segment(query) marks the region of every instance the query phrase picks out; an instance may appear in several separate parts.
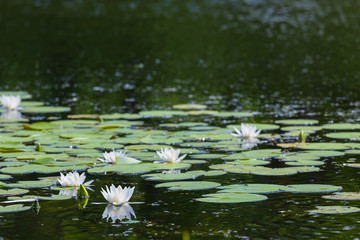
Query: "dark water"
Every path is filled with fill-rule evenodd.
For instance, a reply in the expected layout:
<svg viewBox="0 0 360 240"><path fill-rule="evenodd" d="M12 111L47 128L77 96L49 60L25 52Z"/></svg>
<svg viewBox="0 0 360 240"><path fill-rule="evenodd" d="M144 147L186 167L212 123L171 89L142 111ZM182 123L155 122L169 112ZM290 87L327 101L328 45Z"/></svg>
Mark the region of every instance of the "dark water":
<svg viewBox="0 0 360 240"><path fill-rule="evenodd" d="M271 123L276 119L292 117L297 118L309 117L319 119L321 124L332 122L357 122L359 117L358 103L360 90L360 23L360 1L310 0L281 1L277 0L242 0L122 1L114 0L100 1L0 0L0 90L25 90L32 94L34 100L45 101L49 104L71 106L73 113L137 112L146 109L168 109L174 104L191 102L207 104L211 110L250 110L260 113L251 120ZM139 181L139 190L135 198L146 203L133 206L139 222L130 224L106 222L101 216L105 206L90 204L86 210L78 210L76 200L45 202L38 215L31 211L0 215L0 237L7 239L122 239L202 239L237 238L312 239L316 238L351 239L359 237L359 214L329 215L309 215L304 213L315 205L327 205L321 194L296 194L282 193L271 195L268 200L256 203L232 204L209 204L192 201L204 193L173 192L153 188L153 183L144 182L141 177L110 176L97 177L95 181L105 183ZM221 179L222 183L233 184L240 181L282 184L312 182L340 185L347 191L358 191L359 175L357 169L345 169L340 166L347 159L336 157L328 160L321 173L308 173L286 177L259 177L231 174ZM204 118L208 122L221 126L226 123ZM90 201L103 201L97 193ZM359 203L352 201L350 205L360 207ZM311 136L310 141L315 141L318 136Z"/></svg>

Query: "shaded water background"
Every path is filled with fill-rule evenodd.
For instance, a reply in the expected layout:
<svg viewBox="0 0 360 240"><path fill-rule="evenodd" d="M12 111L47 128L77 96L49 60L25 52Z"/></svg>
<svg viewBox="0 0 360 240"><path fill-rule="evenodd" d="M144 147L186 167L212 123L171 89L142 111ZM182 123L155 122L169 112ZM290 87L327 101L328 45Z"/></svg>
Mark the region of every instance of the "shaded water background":
<svg viewBox="0 0 360 240"><path fill-rule="evenodd" d="M53 105L71 106L73 113L137 112L146 109L169 109L173 104L193 102L208 104L211 110L248 110L260 112L254 119L272 123L275 119L292 117L297 118L310 117L319 119L321 123L357 121L360 86L359 60L360 56L360 0L339 1L331 0L296 0L288 2L275 0L141 1L100 1L0 0L0 90L25 90L32 94L34 100L45 101ZM359 237L358 214L309 216L303 211L325 202L318 194L300 195L278 194L261 203L220 205L192 202L200 193L175 193L153 188L153 183L141 182L142 200L150 204L136 205L134 209L140 224L112 224L100 219L104 205L92 205L89 211L79 211L71 201L45 203L38 216L30 211L0 216L0 237L12 239L84 239L127 237L131 239L178 239L189 234L195 239L243 236L265 238ZM318 174L304 174L282 178L262 177L249 177L248 181L284 184L311 181L343 186L346 191L356 191L359 178L356 169L344 170L335 163L346 160L338 156L325 166L326 170ZM228 185L247 178L229 174L221 180ZM111 179L99 176L101 183L111 183ZM116 177L121 181L128 182L130 177ZM137 176L132 181L140 181ZM352 202L352 206L360 205Z"/></svg>

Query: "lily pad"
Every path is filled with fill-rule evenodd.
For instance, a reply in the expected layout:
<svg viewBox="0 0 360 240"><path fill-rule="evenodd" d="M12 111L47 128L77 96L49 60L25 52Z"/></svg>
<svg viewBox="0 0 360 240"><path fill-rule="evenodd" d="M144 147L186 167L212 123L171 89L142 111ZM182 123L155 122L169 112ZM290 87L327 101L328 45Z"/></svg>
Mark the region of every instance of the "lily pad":
<svg viewBox="0 0 360 240"><path fill-rule="evenodd" d="M337 192L332 195L326 195L322 197L326 199L337 200L360 200L360 193L358 192Z"/></svg>
<svg viewBox="0 0 360 240"><path fill-rule="evenodd" d="M0 196L7 196L20 195L25 194L29 192L29 190L25 189L14 188L12 189L7 190L1 189L0 190Z"/></svg>
<svg viewBox="0 0 360 240"><path fill-rule="evenodd" d="M302 145L297 147L301 149L314 150L345 150L349 148L350 147L346 147L343 143L327 143L323 142L325 143L309 143L306 145Z"/></svg>
<svg viewBox="0 0 360 240"><path fill-rule="evenodd" d="M248 112L219 112L213 115L216 117L221 117L225 118L230 117L238 118L245 117L252 117L253 115L252 113Z"/></svg>
<svg viewBox="0 0 360 240"><path fill-rule="evenodd" d="M291 125L309 125L318 124L319 122L318 120L308 119L286 119L282 120L278 120L274 122L278 124Z"/></svg>
<svg viewBox="0 0 360 240"><path fill-rule="evenodd" d="M288 192L301 193L319 193L330 192L339 191L343 188L340 186L329 185L321 184L297 184L293 185L287 185L287 189L283 189Z"/></svg>
<svg viewBox="0 0 360 240"><path fill-rule="evenodd" d="M360 208L348 206L315 206L317 209L307 211L311 213L326 214L334 214L351 213L360 212Z"/></svg>
<svg viewBox="0 0 360 240"><path fill-rule="evenodd" d="M356 140L360 140L360 132L338 132L334 133L330 133L326 134L326 137L330 138L339 139L343 139Z"/></svg>
<svg viewBox="0 0 360 240"><path fill-rule="evenodd" d="M268 199L266 196L257 194L253 194L239 193L234 192L230 193L222 193L208 194L204 195L203 194L204 198L200 198L194 199L201 202L214 203L234 203L253 202L262 201Z"/></svg>
<svg viewBox="0 0 360 240"><path fill-rule="evenodd" d="M228 160L248 159L265 159L281 155L282 154L280 149L260 149L262 150L258 150L246 151L241 153L237 153L229 155L223 158L223 159Z"/></svg>
<svg viewBox="0 0 360 240"><path fill-rule="evenodd" d="M349 130L360 129L360 124L344 123L335 123L331 124L327 124L323 125L324 130L325 129L336 130Z"/></svg>
<svg viewBox="0 0 360 240"><path fill-rule="evenodd" d="M249 193L274 193L282 191L282 189L286 186L281 185L271 184L236 184L232 185L229 185L220 187L224 190L219 191L222 192L230 192Z"/></svg>
<svg viewBox="0 0 360 240"><path fill-rule="evenodd" d="M154 110L150 111L142 111L138 113L144 117L171 117L177 115L183 116L188 114L187 113L183 111L169 110Z"/></svg>
<svg viewBox="0 0 360 240"><path fill-rule="evenodd" d="M186 110L189 109L206 109L207 107L206 105L196 104L176 104L178 105L174 105L173 108L176 109Z"/></svg>
<svg viewBox="0 0 360 240"><path fill-rule="evenodd" d="M16 212L25 211L31 209L31 206L25 206L21 204L12 204L14 205L0 206L0 213L5 213Z"/></svg>
<svg viewBox="0 0 360 240"><path fill-rule="evenodd" d="M184 190L191 190L189 191L196 190L202 190L216 188L222 185L220 184L215 182L203 181L181 181L177 182L170 182L158 184L157 183L156 187L169 187L169 190L175 190L179 191Z"/></svg>
<svg viewBox="0 0 360 240"><path fill-rule="evenodd" d="M27 107L22 110L22 112L27 113L52 113L63 112L67 112L71 111L71 108L69 107L64 107L56 106L58 107L50 106L38 106L36 107Z"/></svg>

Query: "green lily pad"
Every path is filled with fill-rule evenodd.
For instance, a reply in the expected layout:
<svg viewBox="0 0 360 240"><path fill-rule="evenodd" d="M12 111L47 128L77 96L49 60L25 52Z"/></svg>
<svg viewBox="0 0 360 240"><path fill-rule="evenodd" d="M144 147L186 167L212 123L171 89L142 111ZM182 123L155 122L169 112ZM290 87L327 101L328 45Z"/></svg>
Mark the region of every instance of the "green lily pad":
<svg viewBox="0 0 360 240"><path fill-rule="evenodd" d="M326 195L322 197L326 199L337 200L360 200L360 193L358 192L337 192L332 195Z"/></svg>
<svg viewBox="0 0 360 240"><path fill-rule="evenodd" d="M230 166L227 168L222 169L230 173L235 173L250 174L268 176L281 176L297 174L298 172L296 168L289 168L291 167L285 168L271 168L259 166L248 166L236 165L234 166Z"/></svg>
<svg viewBox="0 0 360 240"><path fill-rule="evenodd" d="M28 92L24 91L0 91L0 96L4 95L11 96L9 95L14 96L20 96L22 100L23 99L30 99L32 97Z"/></svg>
<svg viewBox="0 0 360 240"><path fill-rule="evenodd" d="M15 188L40 188L49 187L55 184L56 183L51 182L39 181L20 181L17 183L12 183L6 184L6 187Z"/></svg>
<svg viewBox="0 0 360 240"><path fill-rule="evenodd" d="M274 122L278 124L291 125L309 125L318 124L319 122L318 120L308 119L286 119L282 120L278 120Z"/></svg>
<svg viewBox="0 0 360 240"><path fill-rule="evenodd" d="M215 182L203 181L180 181L176 182L170 182L158 184L154 187L169 187L169 190L179 190L177 191L186 190L191 190L189 191L196 190L202 190L215 188L221 186L221 184Z"/></svg>
<svg viewBox="0 0 360 240"><path fill-rule="evenodd" d="M323 142L325 143L309 143L306 145L302 145L297 147L301 149L314 150L345 150L349 148L350 147L346 147L343 143L327 143Z"/></svg>
<svg viewBox="0 0 360 240"><path fill-rule="evenodd" d="M201 159L216 159L221 158L227 156L223 154L193 154L189 156L192 158Z"/></svg>
<svg viewBox="0 0 360 240"><path fill-rule="evenodd" d="M349 130L360 129L360 124L344 123L335 123L331 124L327 124L323 125L324 130L325 129L336 130Z"/></svg>
<svg viewBox="0 0 360 240"><path fill-rule="evenodd" d="M324 165L324 162L320 161L306 160L298 160L300 161L296 161L290 162L291 161L286 162L286 165L295 166L317 166Z"/></svg>
<svg viewBox="0 0 360 240"><path fill-rule="evenodd" d="M67 112L71 111L71 108L67 107L63 107L57 106L58 107L50 106L39 106L35 107L24 107L26 108L22 109L22 112L27 113L52 113L63 112Z"/></svg>
<svg viewBox="0 0 360 240"><path fill-rule="evenodd" d="M258 150L246 151L241 153L237 153L229 155L223 158L225 160L229 160L248 159L265 159L281 155L282 154L280 149L260 149L262 150Z"/></svg>
<svg viewBox="0 0 360 240"><path fill-rule="evenodd" d="M222 193L225 192L229 192L229 193L233 192L246 193L274 193L282 191L282 189L286 186L281 185L271 184L236 184L232 185L223 186L220 188L224 190L219 191Z"/></svg>
<svg viewBox="0 0 360 240"><path fill-rule="evenodd" d="M297 152L297 154L293 156L301 157L299 158L308 157L331 157L340 156L344 155L344 152L334 151L318 151L312 150L314 151Z"/></svg>
<svg viewBox="0 0 360 240"><path fill-rule="evenodd" d="M204 195L203 194L204 198L200 198L194 199L201 202L214 203L234 203L253 202L262 201L268 199L267 197L263 195L255 194L239 193L234 192L230 193L222 193L208 194Z"/></svg>
<svg viewBox="0 0 360 240"><path fill-rule="evenodd" d="M194 110L186 112L191 115L213 115L218 114L218 111L210 110Z"/></svg>
<svg viewBox="0 0 360 240"><path fill-rule="evenodd" d="M183 180L194 179L200 176L218 176L226 174L226 172L222 171L206 171L200 170L198 171L189 171L185 173L159 173L142 175L142 177L144 177L149 181L170 181Z"/></svg>
<svg viewBox="0 0 360 240"><path fill-rule="evenodd" d="M104 114L99 116L99 118L108 120L119 119L139 119L143 117L139 114L123 113L114 113L112 114Z"/></svg>
<svg viewBox="0 0 360 240"><path fill-rule="evenodd" d="M16 212L25 211L31 209L31 206L24 206L21 204L12 204L14 205L0 206L0 213L7 213Z"/></svg>
<svg viewBox="0 0 360 240"><path fill-rule="evenodd" d="M348 206L315 206L317 209L307 211L311 213L326 214L337 214L348 213L352 213L359 212L360 210L360 208Z"/></svg>
<svg viewBox="0 0 360 240"><path fill-rule="evenodd" d="M20 195L25 194L29 192L29 190L25 189L14 188L12 189L7 190L1 189L0 190L0 196L7 196Z"/></svg>
<svg viewBox="0 0 360 240"><path fill-rule="evenodd" d="M154 110L150 111L142 111L138 113L144 117L170 117L178 115L182 116L187 115L187 113L183 111L169 110Z"/></svg>
<svg viewBox="0 0 360 240"><path fill-rule="evenodd" d="M288 192L301 193L319 193L330 192L339 191L343 188L340 186L329 185L321 184L297 184L293 185L287 185L287 189L283 189Z"/></svg>
<svg viewBox="0 0 360 240"><path fill-rule="evenodd" d="M216 117L221 117L225 118L230 117L238 118L245 117L252 117L253 115L252 113L248 112L219 112L213 115Z"/></svg>
<svg viewBox="0 0 360 240"><path fill-rule="evenodd" d="M253 123L246 123L249 124L251 126L255 126L256 128L264 131L271 130L275 130L281 128L277 125L273 124L269 124ZM233 130L235 126L237 129L241 129L241 125L229 125L226 127L232 130Z"/></svg>
<svg viewBox="0 0 360 240"><path fill-rule="evenodd" d="M284 131L305 131L305 133L308 133L318 131L322 129L322 126L285 126L287 127L282 127L281 130Z"/></svg>
<svg viewBox="0 0 360 240"><path fill-rule="evenodd" d="M360 140L360 132L338 132L334 133L330 133L326 134L326 137L330 138L339 139L345 139L356 140Z"/></svg>
<svg viewBox="0 0 360 240"><path fill-rule="evenodd" d="M6 180L12 178L11 175L4 174L0 174L0 180Z"/></svg>
<svg viewBox="0 0 360 240"><path fill-rule="evenodd" d="M207 107L206 105L196 104L176 104L178 105L174 105L173 108L176 109L186 110L189 109L206 109Z"/></svg>
<svg viewBox="0 0 360 240"><path fill-rule="evenodd" d="M20 174L39 173L54 173L66 170L72 170L71 168L63 167L47 167L47 166L32 164L34 165L27 165L16 167L8 167L0 169L1 172L9 174ZM74 167L74 171L75 169L77 167Z"/></svg>

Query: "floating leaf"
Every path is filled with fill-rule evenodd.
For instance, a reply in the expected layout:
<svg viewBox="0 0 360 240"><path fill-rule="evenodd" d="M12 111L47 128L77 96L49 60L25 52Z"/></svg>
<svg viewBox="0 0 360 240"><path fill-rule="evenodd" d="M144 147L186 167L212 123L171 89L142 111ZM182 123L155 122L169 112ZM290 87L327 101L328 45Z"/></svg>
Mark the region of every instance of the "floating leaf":
<svg viewBox="0 0 360 240"><path fill-rule="evenodd" d="M194 199L201 202L214 203L236 203L249 202L253 202L262 201L268 199L266 196L257 194L236 193L232 192L234 193L222 193L208 194L204 195L203 194L204 198L200 198Z"/></svg>
<svg viewBox="0 0 360 240"><path fill-rule="evenodd" d="M329 133L325 135L325 136L329 138L340 139L345 139L356 140L360 140L360 132L338 132L334 133Z"/></svg>
<svg viewBox="0 0 360 240"><path fill-rule="evenodd" d="M283 189L288 192L301 193L317 193L330 192L339 191L343 188L340 186L329 185L321 184L297 184L293 185L287 185L287 189Z"/></svg>
<svg viewBox="0 0 360 240"><path fill-rule="evenodd" d="M15 188L11 189L8 190L0 189L0 196L5 196L20 195L25 194L29 192L30 191L26 189L22 189Z"/></svg>
<svg viewBox="0 0 360 240"><path fill-rule="evenodd" d="M348 206L314 206L318 209L312 210L307 211L311 213L328 214L335 214L348 213L352 213L359 212L360 210L360 208Z"/></svg>
<svg viewBox="0 0 360 240"><path fill-rule="evenodd" d="M327 124L323 125L324 130L325 129L338 130L349 130L360 129L360 124L343 123L335 123L331 124Z"/></svg>
<svg viewBox="0 0 360 240"><path fill-rule="evenodd" d="M296 161L290 162L291 161L286 162L287 165L294 166L319 166L324 164L324 162L320 161L304 160L298 160L300 161Z"/></svg>
<svg viewBox="0 0 360 240"><path fill-rule="evenodd" d="M264 159L273 157L278 156L282 154L280 149L263 149L259 150L245 151L246 152L232 154L228 156L223 158L223 159L228 160L248 159Z"/></svg>
<svg viewBox="0 0 360 240"><path fill-rule="evenodd" d="M71 108L67 107L63 107L57 106L59 107L49 106L39 106L37 107L27 107L22 110L22 112L27 113L50 113L63 112L67 112L71 111Z"/></svg>
<svg viewBox="0 0 360 240"><path fill-rule="evenodd" d="M5 213L14 212L25 211L31 209L31 206L24 206L21 204L12 204L14 205L0 206L0 213Z"/></svg>
<svg viewBox="0 0 360 240"><path fill-rule="evenodd" d="M316 150L345 150L349 148L350 147L346 147L343 143L328 143L322 142L324 143L309 143L306 145L302 145L297 147L301 149Z"/></svg>
<svg viewBox="0 0 360 240"><path fill-rule="evenodd" d="M278 124L293 125L309 125L318 124L319 121L318 120L308 119L285 119L281 120L278 120L274 122Z"/></svg>
<svg viewBox="0 0 360 240"><path fill-rule="evenodd" d="M286 186L281 185L269 184L236 184L232 185L229 185L220 187L224 190L219 191L222 192L230 192L249 193L274 193L282 191L282 189Z"/></svg>
<svg viewBox="0 0 360 240"><path fill-rule="evenodd" d="M170 182L158 184L157 183L156 187L169 187L169 190L202 190L215 188L221 186L220 184L215 182L201 181L180 181L178 182Z"/></svg>
<svg viewBox="0 0 360 240"><path fill-rule="evenodd" d="M139 112L139 114L145 117L170 117L176 115L187 115L187 113L183 111L167 110L153 110L151 111L143 111Z"/></svg>
<svg viewBox="0 0 360 240"><path fill-rule="evenodd" d="M213 115L216 117L224 117L222 118L231 117L237 118L244 117L252 117L253 115L252 113L248 112L219 112Z"/></svg>
<svg viewBox="0 0 360 240"><path fill-rule="evenodd" d="M337 200L360 200L360 193L358 192L337 192L332 195L326 195L322 197L326 199Z"/></svg>
<svg viewBox="0 0 360 240"><path fill-rule="evenodd" d="M176 104L178 105L174 105L173 108L176 109L186 110L189 109L206 109L207 107L206 105L196 104Z"/></svg>

